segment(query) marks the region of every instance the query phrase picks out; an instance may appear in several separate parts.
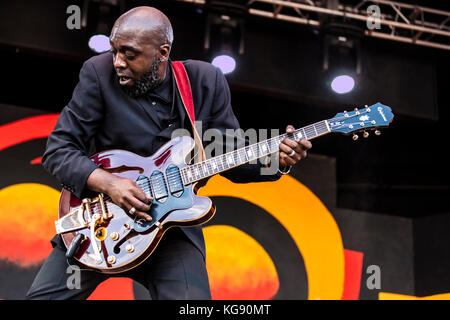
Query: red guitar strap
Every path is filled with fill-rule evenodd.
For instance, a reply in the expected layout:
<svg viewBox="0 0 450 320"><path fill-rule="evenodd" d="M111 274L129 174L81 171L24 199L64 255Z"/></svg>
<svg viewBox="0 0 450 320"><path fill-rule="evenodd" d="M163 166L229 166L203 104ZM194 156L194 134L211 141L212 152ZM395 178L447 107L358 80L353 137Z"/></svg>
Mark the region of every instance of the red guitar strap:
<svg viewBox="0 0 450 320"><path fill-rule="evenodd" d="M203 148L202 141L196 129L195 124L195 115L193 99L192 92L189 79L187 73L183 64L179 61L171 61L172 68L178 90L180 94L183 105L187 113L190 120L194 136L194 140L200 152L197 152L197 162L202 161L206 159Z"/></svg>

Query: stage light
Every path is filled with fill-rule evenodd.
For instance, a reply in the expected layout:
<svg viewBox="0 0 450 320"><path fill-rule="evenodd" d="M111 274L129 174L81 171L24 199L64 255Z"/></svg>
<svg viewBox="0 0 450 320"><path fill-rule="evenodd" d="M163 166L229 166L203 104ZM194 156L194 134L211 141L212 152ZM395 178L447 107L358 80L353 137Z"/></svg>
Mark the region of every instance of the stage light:
<svg viewBox="0 0 450 320"><path fill-rule="evenodd" d="M361 56L361 39L364 33L360 26L333 20L325 22L321 27L323 37L323 68L326 84L331 86L332 91L339 94L344 94L352 92L357 86L361 78L362 71Z"/></svg>
<svg viewBox="0 0 450 320"><path fill-rule="evenodd" d="M88 37L88 45L91 50L96 53L101 53L109 50L110 46L108 37L115 20L117 19L124 10L124 4L123 0L85 0L82 12L83 13L81 23L82 28L86 30L86 34Z"/></svg>
<svg viewBox="0 0 450 320"><path fill-rule="evenodd" d="M355 85L355 81L352 76L346 75L341 75L334 78L331 84L331 87L333 91L339 94L343 94L348 93L352 91Z"/></svg>
<svg viewBox="0 0 450 320"><path fill-rule="evenodd" d="M236 62L234 58L230 56L226 55L221 55L216 57L212 60L212 64L217 67L225 74L231 73L235 69L236 65Z"/></svg>
<svg viewBox="0 0 450 320"><path fill-rule="evenodd" d="M90 48L90 49L97 53L107 52L110 48L110 44L109 39L110 38L105 35L101 34L97 34L90 37L88 44Z"/></svg>
<svg viewBox="0 0 450 320"><path fill-rule="evenodd" d="M212 1L207 1L204 12L207 14L205 31L204 48L207 60L211 61L212 64L221 69L224 74L232 72L236 67L236 61L244 52L244 45L243 34L245 17L248 11L246 2L235 0L227 2L210 0Z"/></svg>

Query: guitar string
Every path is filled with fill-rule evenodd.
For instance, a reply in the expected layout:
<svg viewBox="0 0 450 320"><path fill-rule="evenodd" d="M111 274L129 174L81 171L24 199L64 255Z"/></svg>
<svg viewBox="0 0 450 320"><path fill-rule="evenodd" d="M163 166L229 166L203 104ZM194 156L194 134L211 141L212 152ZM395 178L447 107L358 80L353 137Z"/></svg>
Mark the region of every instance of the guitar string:
<svg viewBox="0 0 450 320"><path fill-rule="evenodd" d="M368 121L355 122L348 124L348 120L371 112L371 108L367 108L358 111L351 115L338 117L335 117L331 119L320 121L310 125L297 129L291 134L286 133L279 136L268 139L249 146L244 147L203 161L183 168L180 170L183 177L187 177L183 180L187 180L185 184L189 184L217 173L243 164L274 153L278 151L271 147L274 142L277 146L285 137L294 136L303 131L302 139L304 137L308 140L312 139L324 134L333 131L327 128L327 124L334 120L335 121L345 120L347 125L352 125L356 126L364 123L365 126ZM257 150L257 157L249 158L247 151L252 149L252 148ZM269 152L260 152L260 146L265 143L269 148ZM216 163L215 170L211 170L210 163ZM236 162L238 156L240 159L240 163ZM245 157L243 162L241 158L242 154ZM206 176L200 171L207 172ZM226 161L226 159L231 159L235 161ZM364 129L363 125L360 129ZM339 126L343 127L344 125Z"/></svg>
<svg viewBox="0 0 450 320"><path fill-rule="evenodd" d="M185 167L181 169L182 174L187 178L187 184L189 184L200 179L207 177L208 176L202 176L200 169L202 168L207 170L209 166L209 162L216 163L216 168L220 170L212 173L215 174L221 171L224 171L229 169L271 154L279 151L277 150L272 150L279 146L279 144L284 138L295 136L303 138L311 139L323 134L328 133L329 131L326 125L327 120L323 120L296 130L292 133L287 133L241 148L189 166ZM249 159L249 156L245 157L246 152L252 148L257 150L257 152L252 152L258 157ZM260 152L261 146L261 145L266 144L266 148L270 152ZM243 153L244 161L241 158L241 163L236 162L238 156L240 159L239 153ZM231 158L234 162L226 160ZM303 136L300 131L303 130ZM211 175L208 171L207 175ZM301 136L298 135L299 132Z"/></svg>

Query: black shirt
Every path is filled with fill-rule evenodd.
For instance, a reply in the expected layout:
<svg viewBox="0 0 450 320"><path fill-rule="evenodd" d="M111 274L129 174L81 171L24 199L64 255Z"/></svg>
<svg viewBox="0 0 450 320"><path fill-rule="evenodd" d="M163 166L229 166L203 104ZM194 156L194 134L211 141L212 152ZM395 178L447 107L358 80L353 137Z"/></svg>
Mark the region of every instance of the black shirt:
<svg viewBox="0 0 450 320"><path fill-rule="evenodd" d="M160 85L153 90L149 91L146 97L149 104L152 109L156 112L160 122L162 128L172 127L174 125L179 128L179 122L180 120L179 113L174 103L173 90L173 86L172 71L169 66L167 69L165 78Z"/></svg>

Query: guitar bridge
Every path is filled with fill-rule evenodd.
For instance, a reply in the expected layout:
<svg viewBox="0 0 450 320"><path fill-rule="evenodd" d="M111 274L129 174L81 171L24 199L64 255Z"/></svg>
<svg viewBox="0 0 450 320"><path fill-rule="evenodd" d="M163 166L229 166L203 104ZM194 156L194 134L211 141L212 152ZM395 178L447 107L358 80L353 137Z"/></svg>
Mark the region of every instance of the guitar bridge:
<svg viewBox="0 0 450 320"><path fill-rule="evenodd" d="M56 221L55 220L56 233L59 234L65 233L82 229L87 227L88 225L84 218L84 205L82 205Z"/></svg>
<svg viewBox="0 0 450 320"><path fill-rule="evenodd" d="M87 198L82 200L82 205L78 207L56 221L55 220L55 225L57 234L60 234L74 231L89 227L89 223L92 219L91 209L91 205L97 204L101 213L99 219L104 220L112 218L112 214L109 213L105 204L103 194L99 194L98 196L92 200ZM86 212L87 219L85 219L85 214Z"/></svg>

